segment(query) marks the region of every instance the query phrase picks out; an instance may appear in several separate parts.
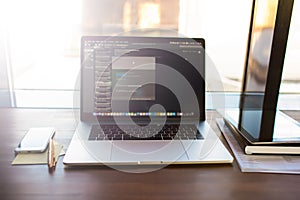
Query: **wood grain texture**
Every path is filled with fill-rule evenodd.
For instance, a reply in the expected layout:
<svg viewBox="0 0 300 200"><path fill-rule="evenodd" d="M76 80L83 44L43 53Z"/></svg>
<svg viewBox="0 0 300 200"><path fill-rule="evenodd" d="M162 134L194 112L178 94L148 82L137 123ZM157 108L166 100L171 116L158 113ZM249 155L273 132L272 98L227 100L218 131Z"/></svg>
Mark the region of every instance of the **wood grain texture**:
<svg viewBox="0 0 300 200"><path fill-rule="evenodd" d="M6 109L0 109L0 134L1 138L0 151L0 199L31 199L29 200L37 199L41 200L46 199L122 199L219 199L273 199L299 199L300 195L300 176L294 175L274 174L252 173L241 173L236 163L231 164L209 165L190 165L170 166L154 172L137 174L121 172L104 166L67 168L62 164L62 158L59 159L57 166L53 172L49 172L47 165L36 165L12 166L10 164L14 157L14 149L28 128L36 126L54 126L57 131L55 139L67 146L76 127L77 121L73 114L78 115L78 110L52 109ZM211 110L207 115L208 119L219 115ZM212 118L210 122L214 129L220 134ZM300 116L296 110L293 116Z"/></svg>

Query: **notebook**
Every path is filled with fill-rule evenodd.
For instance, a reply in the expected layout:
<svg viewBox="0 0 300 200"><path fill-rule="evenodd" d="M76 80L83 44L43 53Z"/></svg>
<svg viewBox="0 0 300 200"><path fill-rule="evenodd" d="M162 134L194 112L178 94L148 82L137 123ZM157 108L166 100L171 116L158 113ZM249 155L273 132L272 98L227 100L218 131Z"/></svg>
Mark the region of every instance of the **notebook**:
<svg viewBox="0 0 300 200"><path fill-rule="evenodd" d="M83 36L81 42L81 61L80 120L64 158L64 164L69 166L78 165L108 165L112 166L127 165L157 165L180 164L225 163L231 163L233 158L205 119L205 40L200 38L182 38L118 36L111 37L100 36Z"/></svg>

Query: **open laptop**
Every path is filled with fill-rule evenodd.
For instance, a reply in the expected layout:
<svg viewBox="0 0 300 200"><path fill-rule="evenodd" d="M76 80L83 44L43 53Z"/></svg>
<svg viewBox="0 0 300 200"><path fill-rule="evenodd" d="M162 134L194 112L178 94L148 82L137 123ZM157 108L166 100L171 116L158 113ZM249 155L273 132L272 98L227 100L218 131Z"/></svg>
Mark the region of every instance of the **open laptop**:
<svg viewBox="0 0 300 200"><path fill-rule="evenodd" d="M203 39L177 38L116 36L112 37L98 36L83 36L81 43L81 94L80 121L64 158L64 164L69 165L141 165L184 164L213 163L231 163L234 159L205 120L205 43Z"/></svg>

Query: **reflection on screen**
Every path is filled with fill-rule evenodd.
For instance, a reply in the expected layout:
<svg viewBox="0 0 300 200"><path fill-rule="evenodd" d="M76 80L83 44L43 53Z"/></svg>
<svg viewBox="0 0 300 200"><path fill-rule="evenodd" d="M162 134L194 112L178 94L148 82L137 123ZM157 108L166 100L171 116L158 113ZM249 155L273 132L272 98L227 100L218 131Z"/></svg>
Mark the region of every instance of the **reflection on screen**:
<svg viewBox="0 0 300 200"><path fill-rule="evenodd" d="M277 10L278 0L257 0L254 9L253 24L251 36L250 50L249 54L247 71L246 78L246 83L245 92L255 92L259 93L264 92L267 76L268 70L271 51L276 15Z"/></svg>
<svg viewBox="0 0 300 200"><path fill-rule="evenodd" d="M252 29L250 35L250 44L246 69L247 70L244 78L245 84L240 107L241 107L241 111L239 121L239 129L245 131L251 135L250 137L257 139L260 138L263 107L267 77L269 66L274 31L278 2L278 0L257 0L255 1L252 25Z"/></svg>

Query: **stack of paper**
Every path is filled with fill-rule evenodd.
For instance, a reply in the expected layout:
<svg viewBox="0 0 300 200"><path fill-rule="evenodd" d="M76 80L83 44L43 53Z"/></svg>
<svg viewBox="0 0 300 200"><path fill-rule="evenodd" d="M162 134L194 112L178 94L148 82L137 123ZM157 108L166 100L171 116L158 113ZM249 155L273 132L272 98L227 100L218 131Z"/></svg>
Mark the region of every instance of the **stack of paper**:
<svg viewBox="0 0 300 200"><path fill-rule="evenodd" d="M229 145L235 157L242 172L253 172L276 173L299 174L300 174L300 156L292 155L249 155L245 154L243 149L242 149L229 128L224 123L223 119L219 118L220 119L216 119L218 126L223 134Z"/></svg>

